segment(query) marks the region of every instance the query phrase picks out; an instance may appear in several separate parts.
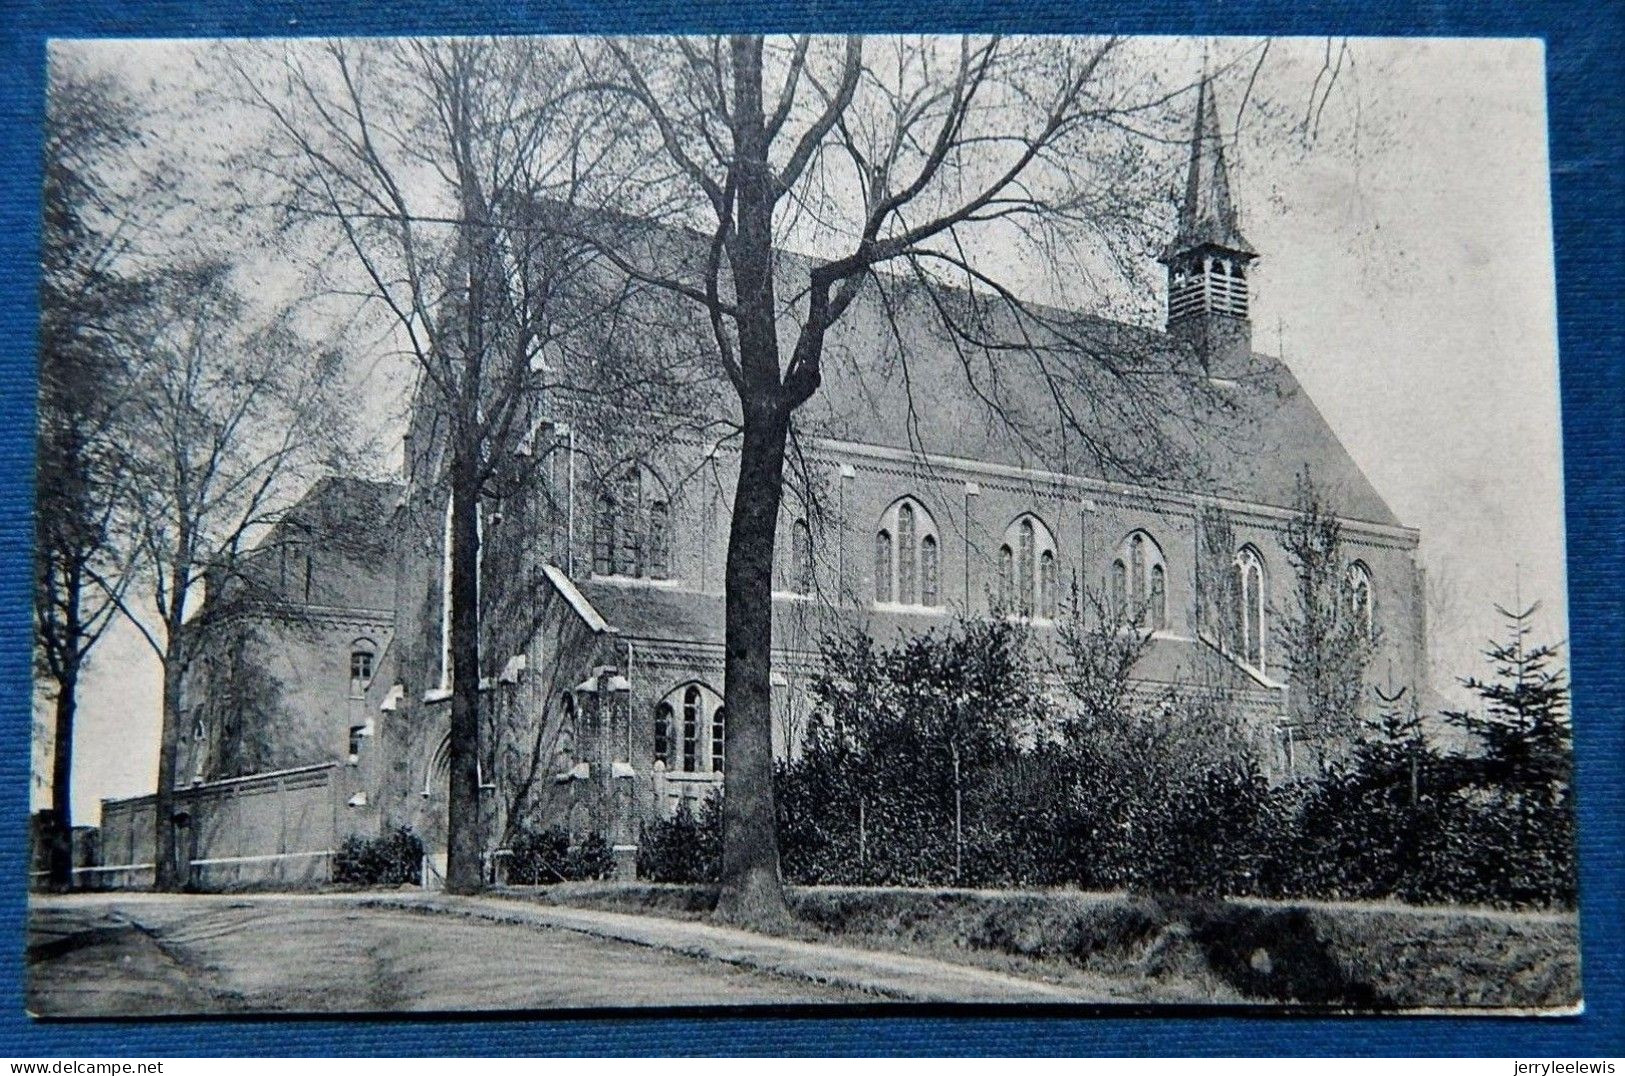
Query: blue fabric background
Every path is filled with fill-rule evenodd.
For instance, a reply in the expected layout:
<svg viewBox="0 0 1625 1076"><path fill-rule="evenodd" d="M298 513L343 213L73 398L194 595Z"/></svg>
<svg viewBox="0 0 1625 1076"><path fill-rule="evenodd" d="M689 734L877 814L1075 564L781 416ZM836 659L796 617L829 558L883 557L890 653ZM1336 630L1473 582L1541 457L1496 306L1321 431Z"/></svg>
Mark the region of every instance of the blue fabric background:
<svg viewBox="0 0 1625 1076"><path fill-rule="evenodd" d="M1625 877L1625 725L1618 649L1625 640L1625 520L1622 516L1622 268L1622 56L1625 7L1616 0L1453 4L1437 0L1208 2L1197 0L1096 0L1088 5L1039 0L757 0L702 0L678 6L647 0L387 0L383 3L205 0L0 0L0 445L0 734L13 745L0 760L0 1055L23 1057L352 1054L914 1054L1385 1055L1438 1054L1553 1056L1625 1054L1622 881ZM924 29L1259 34L1537 36L1546 38L1558 279L1572 638L1580 793L1585 1016L1566 1019L1237 1017L1195 1012L1073 1015L871 1009L852 1016L684 1014L582 1018L34 1023L23 1013L23 933L29 750L29 598L38 222L44 42L48 36L188 36L371 33L565 32L806 28L881 31Z"/></svg>

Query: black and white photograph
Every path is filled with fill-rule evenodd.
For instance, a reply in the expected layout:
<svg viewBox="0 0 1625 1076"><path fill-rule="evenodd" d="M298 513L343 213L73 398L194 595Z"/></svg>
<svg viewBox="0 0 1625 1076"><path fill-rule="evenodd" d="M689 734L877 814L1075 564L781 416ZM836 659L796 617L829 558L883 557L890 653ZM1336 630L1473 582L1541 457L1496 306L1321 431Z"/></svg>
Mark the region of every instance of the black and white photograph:
<svg viewBox="0 0 1625 1076"><path fill-rule="evenodd" d="M38 1018L960 1006L1112 1011L1572 1015L1582 1011L1555 295L1543 43L1536 39L812 35L61 39L49 44L43 143L26 1006Z"/></svg>

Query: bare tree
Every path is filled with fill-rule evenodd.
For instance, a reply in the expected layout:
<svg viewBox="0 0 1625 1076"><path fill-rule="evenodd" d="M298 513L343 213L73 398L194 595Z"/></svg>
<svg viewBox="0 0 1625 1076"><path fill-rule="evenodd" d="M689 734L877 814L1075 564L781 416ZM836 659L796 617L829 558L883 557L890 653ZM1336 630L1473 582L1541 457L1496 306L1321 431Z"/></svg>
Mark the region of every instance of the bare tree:
<svg viewBox="0 0 1625 1076"><path fill-rule="evenodd" d="M1284 528L1283 547L1294 574L1293 604L1277 621L1283 659L1291 676L1291 716L1313 737L1348 738L1361 726L1360 710L1367 690L1365 676L1378 644L1378 631L1371 621L1369 581L1357 577L1358 569L1344 551L1339 514L1306 469L1298 478L1295 513Z"/></svg>
<svg viewBox="0 0 1625 1076"><path fill-rule="evenodd" d="M1065 659L1060 676L1076 705L1075 728L1067 730L1067 739L1080 740L1098 733L1102 728L1129 725L1133 712L1135 686L1133 670L1152 643L1152 631L1146 624L1145 608L1131 608L1095 591L1086 590L1069 618L1060 623L1059 638Z"/></svg>
<svg viewBox="0 0 1625 1076"><path fill-rule="evenodd" d="M315 350L289 327L289 311L264 322L248 310L225 265L215 262L174 269L148 281L154 300L143 321L144 347L130 375L134 387L120 414L119 432L131 478L129 502L119 523L135 547L128 590L121 592L122 581L98 575L98 582L137 629L162 668L162 718L156 799L156 885L165 890L183 883L176 860L174 798L184 681L212 617L229 616L232 604L222 599L251 545L321 469L332 466L348 424L339 376L342 360L336 352Z"/></svg>
<svg viewBox="0 0 1625 1076"><path fill-rule="evenodd" d="M131 238L140 228L140 212L159 208L147 177L129 163L128 150L141 139L142 106L109 76L96 76L60 58L53 64L47 114L43 197L40 380L37 470L35 590L35 651L40 672L53 683L51 884L65 888L71 884L71 775L79 682L86 660L109 624L126 578L121 566L130 551L113 524L127 490L127 464L116 434L130 340L124 328L147 297L126 264ZM98 576L114 580L111 593L96 585Z"/></svg>
<svg viewBox="0 0 1625 1076"><path fill-rule="evenodd" d="M535 826L538 820L556 815L564 786L554 780L571 769L577 761L574 697L575 680L584 661L592 651L592 640L576 627L572 618L554 612L545 624L539 617L532 623L539 650L555 657L538 668L523 670L523 684L499 683L499 697L481 713L485 734L482 744L486 767L498 798L494 847L509 847L520 833Z"/></svg>
<svg viewBox="0 0 1625 1076"><path fill-rule="evenodd" d="M616 41L583 53L599 96L634 104L646 145L628 209L694 237L684 258L667 251L639 263L639 275L699 304L709 321L716 362L737 396L741 436L726 569L726 679L728 785L719 919L768 924L786 918L774 825L770 715L771 585L776 526L796 414L826 380L826 340L865 291L885 310L895 348L884 359L908 367L921 327L896 313L921 308L993 426L1053 466L1080 457L1118 474L1158 477L1190 463L1188 430L1171 416L1220 412L1223 406L1189 407L1208 383L1188 350L1024 299L1018 266L1039 266L1069 307L1101 310L1125 278L1136 279L1160 235L1171 172L1172 117L1191 82L1159 75L1119 39L774 39L741 37ZM796 244L816 253L804 258L784 253Z"/></svg>
<svg viewBox="0 0 1625 1076"><path fill-rule="evenodd" d="M339 257L336 290L379 312L419 377L412 438L449 502L450 710L447 888L468 893L483 885L479 801L481 635L479 579L481 502L522 491L537 466L560 448L556 438L533 438L543 414L589 421L615 413L671 416L696 378L678 342L694 334L656 331L660 305L639 302L645 285L604 260L599 247L578 239L570 222L589 212L602 230L632 147L617 137L594 143L582 137L587 126L618 127L590 108L564 106L580 80L567 46L540 40L461 40L282 45L280 52L246 51L231 55L232 82L270 122L273 143L255 168L270 181L287 223L324 232Z"/></svg>

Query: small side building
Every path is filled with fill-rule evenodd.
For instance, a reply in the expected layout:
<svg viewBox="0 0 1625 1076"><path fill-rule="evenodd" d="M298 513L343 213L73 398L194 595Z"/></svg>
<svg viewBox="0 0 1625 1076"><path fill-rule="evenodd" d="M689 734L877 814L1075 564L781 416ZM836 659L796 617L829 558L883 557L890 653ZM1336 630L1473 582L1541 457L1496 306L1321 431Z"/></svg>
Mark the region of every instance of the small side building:
<svg viewBox="0 0 1625 1076"><path fill-rule="evenodd" d="M331 476L320 481L235 565L210 574L200 608L186 626L194 653L183 678L176 792L177 855L182 878L204 887L258 882L293 883L326 879L332 853L349 833L375 833L379 823L367 792L376 783L374 741L381 683L389 683L395 627L395 546L393 528L402 488L394 483ZM85 881L92 886L146 885L152 879L156 820L153 796L103 802L99 864Z"/></svg>

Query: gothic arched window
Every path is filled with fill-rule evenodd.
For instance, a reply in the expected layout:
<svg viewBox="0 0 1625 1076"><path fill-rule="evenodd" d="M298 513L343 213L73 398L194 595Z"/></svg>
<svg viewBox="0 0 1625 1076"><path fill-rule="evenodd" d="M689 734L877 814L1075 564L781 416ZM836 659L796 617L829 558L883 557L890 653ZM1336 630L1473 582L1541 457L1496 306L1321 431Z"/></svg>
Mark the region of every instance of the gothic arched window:
<svg viewBox="0 0 1625 1076"><path fill-rule="evenodd" d="M881 528L876 534L874 562L875 600L880 603L890 603L893 599L893 545L891 535L887 529Z"/></svg>
<svg viewBox="0 0 1625 1076"><path fill-rule="evenodd" d="M1347 608L1358 630L1368 635L1372 632L1374 624L1374 607L1372 578L1369 568L1361 561L1354 561L1348 568L1345 586Z"/></svg>
<svg viewBox="0 0 1625 1076"><path fill-rule="evenodd" d="M1109 580L1109 591L1113 610L1121 611L1127 608L1128 600L1127 588L1128 572L1127 566L1122 558L1118 557L1112 564Z"/></svg>
<svg viewBox="0 0 1625 1076"><path fill-rule="evenodd" d="M642 577L645 569L644 556L646 544L646 534L641 517L641 475L634 469L622 476L619 486L619 501L621 512L617 527L619 542L617 574L633 577Z"/></svg>
<svg viewBox="0 0 1625 1076"><path fill-rule="evenodd" d="M648 553L647 564L649 578L659 580L668 578L670 553L669 508L665 500L656 500L650 504L648 512Z"/></svg>
<svg viewBox="0 0 1625 1076"><path fill-rule="evenodd" d="M1265 634L1267 629L1265 613L1263 562L1256 549L1250 545L1244 547L1238 552L1235 564L1237 579L1236 593L1239 601L1237 623L1239 630L1240 658L1256 670L1263 673L1265 666Z"/></svg>
<svg viewBox="0 0 1625 1076"><path fill-rule="evenodd" d="M926 535L920 542L920 605L936 607L940 600L940 563L937 539L932 535Z"/></svg>
<svg viewBox="0 0 1625 1076"><path fill-rule="evenodd" d="M669 769L671 762L671 743L674 714L672 705L668 702L663 701L656 707L654 719L654 760Z"/></svg>
<svg viewBox="0 0 1625 1076"><path fill-rule="evenodd" d="M1039 617L1055 620L1057 612L1057 592L1056 561L1054 551L1044 550L1039 557L1038 600L1037 606Z"/></svg>
<svg viewBox="0 0 1625 1076"><path fill-rule="evenodd" d="M666 495L658 480L644 468L630 467L602 486L597 500L593 531L593 571L595 575L662 580L670 576L670 510Z"/></svg>
<svg viewBox="0 0 1625 1076"><path fill-rule="evenodd" d="M999 551L999 611L1007 615L1053 619L1057 612L1056 544L1048 527L1033 514L1024 514L1009 525Z"/></svg>
<svg viewBox="0 0 1625 1076"><path fill-rule="evenodd" d="M1146 536L1140 532L1136 532L1128 538L1130 601L1136 609L1144 607L1147 600L1147 575Z"/></svg>
<svg viewBox="0 0 1625 1076"><path fill-rule="evenodd" d="M797 518L792 524L789 537L788 566L781 572L776 569L774 589L782 593L808 595L812 594L814 581L812 544L810 528L805 518Z"/></svg>
<svg viewBox="0 0 1625 1076"><path fill-rule="evenodd" d="M711 737L710 770L716 773L725 772L725 748L726 706L717 706L711 716Z"/></svg>
<svg viewBox="0 0 1625 1076"><path fill-rule="evenodd" d="M613 493L606 490L601 492L596 505L593 533L593 571L595 575L605 576L615 574L616 557L615 536L618 507Z"/></svg>
<svg viewBox="0 0 1625 1076"><path fill-rule="evenodd" d="M693 772L697 769L698 749L698 741L702 716L702 698L700 690L697 685L690 685L683 694L682 742L682 772Z"/></svg>
<svg viewBox="0 0 1625 1076"><path fill-rule="evenodd" d="M1029 517L1018 522L1016 566L1018 585L1016 611L1025 616L1031 616L1035 608L1034 593L1036 581L1035 574L1035 529Z"/></svg>
<svg viewBox="0 0 1625 1076"><path fill-rule="evenodd" d="M1111 598L1119 614L1153 631L1164 630L1168 625L1167 592L1167 571L1164 557L1159 545L1146 531L1137 530L1130 533L1121 544L1112 566L1111 585Z"/></svg>
<svg viewBox="0 0 1625 1076"><path fill-rule="evenodd" d="M897 515L898 533L897 584L896 601L908 605L917 604L917 535L914 509L909 503L905 502L898 506Z"/></svg>
<svg viewBox="0 0 1625 1076"><path fill-rule="evenodd" d="M672 769L686 773L721 772L723 761L723 739L725 724L721 697L702 682L688 682L670 690L654 708L654 758Z"/></svg>
<svg viewBox="0 0 1625 1076"><path fill-rule="evenodd" d="M876 602L917 607L934 607L940 604L940 547L935 521L923 505L910 497L898 499L883 515L876 542L875 577Z"/></svg>
<svg viewBox="0 0 1625 1076"><path fill-rule="evenodd" d="M1163 564L1152 564L1149 573L1148 604L1154 630L1164 630L1167 626L1166 570Z"/></svg>

